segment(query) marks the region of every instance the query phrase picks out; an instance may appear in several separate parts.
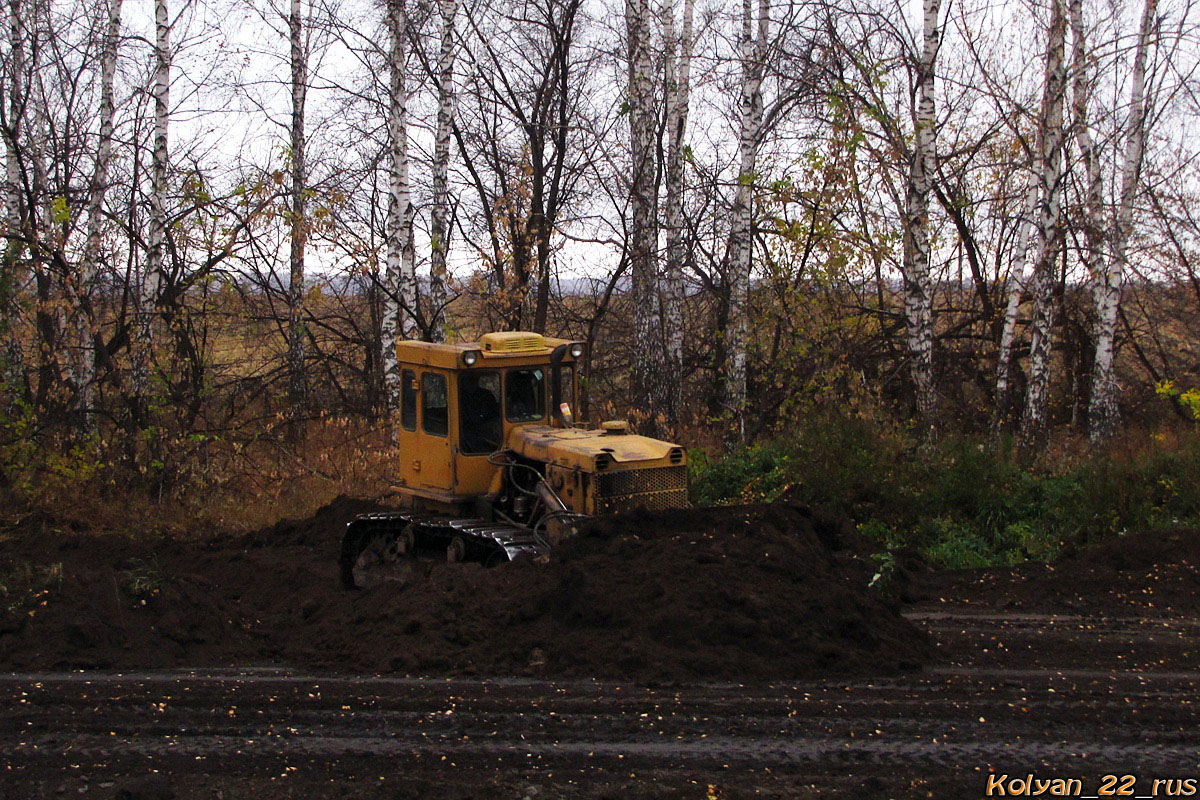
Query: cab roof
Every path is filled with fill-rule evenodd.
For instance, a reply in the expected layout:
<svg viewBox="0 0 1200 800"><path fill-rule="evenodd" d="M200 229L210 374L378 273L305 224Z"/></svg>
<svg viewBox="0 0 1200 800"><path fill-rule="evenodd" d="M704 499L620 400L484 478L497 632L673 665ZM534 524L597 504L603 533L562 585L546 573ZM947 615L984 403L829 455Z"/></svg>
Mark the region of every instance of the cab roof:
<svg viewBox="0 0 1200 800"><path fill-rule="evenodd" d="M402 365L415 365L449 369L492 369L503 366L520 366L546 364L552 352L559 346L573 344L577 340L561 339L523 331L487 333L477 342L450 344L407 340L397 343L397 360ZM471 367L463 363L463 354L473 350L479 353L479 358ZM563 363L569 363L576 360L564 352Z"/></svg>

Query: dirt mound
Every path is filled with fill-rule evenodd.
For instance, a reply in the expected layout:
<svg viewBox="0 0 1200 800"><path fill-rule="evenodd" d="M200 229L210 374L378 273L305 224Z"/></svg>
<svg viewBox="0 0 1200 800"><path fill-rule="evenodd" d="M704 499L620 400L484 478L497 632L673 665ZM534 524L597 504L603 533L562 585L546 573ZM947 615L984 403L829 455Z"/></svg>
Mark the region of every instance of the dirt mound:
<svg viewBox="0 0 1200 800"><path fill-rule="evenodd" d="M282 520L271 527L244 536L240 539L246 546L253 547L289 545L303 545L317 548L332 546L335 551L340 547L341 538L349 522L359 515L388 510L386 506L377 501L350 497L342 495L317 511L311 518Z"/></svg>
<svg viewBox="0 0 1200 800"><path fill-rule="evenodd" d="M624 515L596 522L558 550L548 568L522 562L493 570L416 565L406 584L372 590L353 602L355 621L376 631L371 641L356 637L343 626L336 603L319 609L313 622L331 639L337 637L350 658L378 668L408 672L456 670L667 679L703 677L739 680L892 672L918 665L928 655L925 639L867 586L869 569L843 544L848 528L793 506L765 506L748 509L713 509Z"/></svg>
<svg viewBox="0 0 1200 800"><path fill-rule="evenodd" d="M226 603L217 587L204 574L174 572L176 545L166 545L157 551L112 537L56 536L52 531L40 530L28 542L37 552L19 552L6 541L0 567L8 580L0 614L0 664L21 668L68 666L102 668L121 666L163 667L181 663L195 647L239 649L244 643L238 609Z"/></svg>
<svg viewBox="0 0 1200 800"><path fill-rule="evenodd" d="M932 585L925 589L926 594L951 594L962 601L995 607L1053 609L1071 613L1156 616L1200 613L1200 531L1191 527L1128 533L1066 553L1052 565L1028 564L1011 569L986 569L932 576Z"/></svg>
<svg viewBox="0 0 1200 800"><path fill-rule="evenodd" d="M494 569L420 561L406 562L403 580L360 593L339 589L335 557L346 522L357 514L379 509L377 504L340 498L308 520L287 522L245 537L216 537L195 543L149 542L58 535L48 530L18 532L0 545L6 570L29 563L35 580L57 569L36 605L7 614L0 626L0 664L10 667L110 667L282 663L329 670L560 675L649 680L691 679L759 680L889 673L917 666L929 656L929 643L868 583L874 568L847 523L791 505L630 514L597 521L556 551L549 566L520 562Z"/></svg>

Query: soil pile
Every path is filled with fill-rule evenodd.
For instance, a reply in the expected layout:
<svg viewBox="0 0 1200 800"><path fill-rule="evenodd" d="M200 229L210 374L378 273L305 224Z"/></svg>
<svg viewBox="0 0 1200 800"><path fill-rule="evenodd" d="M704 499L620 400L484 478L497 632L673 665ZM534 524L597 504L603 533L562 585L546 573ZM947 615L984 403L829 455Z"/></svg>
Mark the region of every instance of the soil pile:
<svg viewBox="0 0 1200 800"><path fill-rule="evenodd" d="M760 680L890 673L916 667L931 654L927 640L869 582L874 569L848 525L800 506L783 505L629 514L596 521L556 551L549 565L519 562L493 569L422 561L405 562L400 580L365 591L347 593L339 587L335 560L346 521L379 505L341 498L311 518L240 537L218 536L194 543L132 541L20 530L0 544L6 571L25 563L34 579L48 582L37 604L7 612L0 624L0 663L7 667L117 667L280 663L339 671L564 675L646 680L695 679Z"/></svg>
<svg viewBox="0 0 1200 800"><path fill-rule="evenodd" d="M1067 553L1052 565L1028 564L1011 569L974 570L931 577L933 585L925 590L927 595L951 595L958 601L1011 609L1050 609L1069 613L1158 616L1193 615L1200 612L1200 531L1191 527L1126 533Z"/></svg>

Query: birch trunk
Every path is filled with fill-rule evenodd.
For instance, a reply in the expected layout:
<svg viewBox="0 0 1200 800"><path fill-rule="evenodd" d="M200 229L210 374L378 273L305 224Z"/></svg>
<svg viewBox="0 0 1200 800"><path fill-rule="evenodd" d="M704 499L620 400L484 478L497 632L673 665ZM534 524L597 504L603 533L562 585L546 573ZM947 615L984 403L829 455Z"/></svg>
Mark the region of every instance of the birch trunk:
<svg viewBox="0 0 1200 800"><path fill-rule="evenodd" d="M932 175L936 170L936 129L935 68L940 42L940 0L924 0L923 23L923 46L917 73L917 106L914 123L915 140L906 192L903 262L905 320L910 372L914 387L918 413L930 436L935 432L937 403L933 375L933 289L930 270L929 219L928 199Z"/></svg>
<svg viewBox="0 0 1200 800"><path fill-rule="evenodd" d="M1114 364L1114 337L1124 276L1127 249L1133 226L1133 204L1136 194L1144 149L1145 83L1147 57L1157 18L1157 0L1145 0L1134 63L1128 116L1125 133L1125 155L1121 176L1121 188L1111 257L1092 285L1096 312L1095 335L1096 345L1089 412L1089 437L1094 444L1102 442L1113 434L1119 421Z"/></svg>
<svg viewBox="0 0 1200 800"><path fill-rule="evenodd" d="M1092 280L1096 280L1103 239L1101 215L1102 197L1102 180L1100 167L1090 129L1089 109L1090 89L1088 73L1088 52L1082 12L1082 0L1069 0L1069 20L1072 38L1072 120L1074 137L1079 150L1079 158L1084 167L1086 184L1083 214L1084 245L1080 254L1080 260Z"/></svg>
<svg viewBox="0 0 1200 800"><path fill-rule="evenodd" d="M28 200L26 237L31 246L30 252L36 296L35 316L38 349L37 380L33 401L36 408L45 408L53 402L53 395L63 376L59 359L64 329L64 318L61 300L63 274L52 265L62 257L63 227L54 221L53 196L48 158L53 159L53 131L50 119L49 96L45 89L42 56L51 49L46 46L53 32L46 0L35 0L30 5L29 25L30 41L29 79L27 105L29 111L26 141L26 154L32 169L31 195Z"/></svg>
<svg viewBox="0 0 1200 800"><path fill-rule="evenodd" d="M1007 303L1003 320L997 362L996 391L992 420L993 439L999 437L1010 395L1009 374L1011 369L1012 349L1022 295L1025 289L1029 247L1033 229L1038 200L1038 185L1032 182L1027 190L1021 216L1018 221L1018 239L1016 249L1016 259L1010 270L1007 281Z"/></svg>
<svg viewBox="0 0 1200 800"><path fill-rule="evenodd" d="M1027 396L1020 434L1025 445L1035 444L1044 437L1047 421L1047 401L1053 328L1056 314L1055 288L1057 281L1057 264L1064 242L1061 201L1063 170L1063 108L1066 80L1064 61L1066 23L1062 0L1053 0L1045 61L1044 89L1039 133L1040 145L1039 190L1039 248L1033 275L1034 312L1032 321Z"/></svg>
<svg viewBox="0 0 1200 800"><path fill-rule="evenodd" d="M386 263L383 310L380 328L383 382L388 409L399 408L400 394L400 374L395 350L398 338L415 338L416 281L413 266L412 224L413 214L410 197L406 109L407 97L405 84L407 21L404 0L387 0L387 20L390 38L389 59L389 115L388 126L389 200L386 227Z"/></svg>
<svg viewBox="0 0 1200 800"><path fill-rule="evenodd" d="M431 238L430 329L431 339L438 342L445 341L445 307L447 302L446 279L446 261L449 233L448 227L449 209L448 182L449 158L455 99L453 76L455 23L458 0L441 0L442 25L440 47L437 66L438 76L438 102L432 171L433 200L431 214Z"/></svg>
<svg viewBox="0 0 1200 800"><path fill-rule="evenodd" d="M680 421L682 398L682 360L684 325L683 305L684 301L683 265L684 259L684 182L683 153L689 107L691 54L693 47L694 0L683 0L682 33L677 41L675 30L675 0L667 0L664 4L664 37L666 69L667 141L665 232L665 261L664 266L662 316L666 369L675 379L668 382L667 411L670 422L677 426Z"/></svg>
<svg viewBox="0 0 1200 800"><path fill-rule="evenodd" d="M729 320L726 331L725 402L734 420L734 432L738 443L744 440L744 420L747 386L747 372L748 304L751 275L753 234L752 220L753 187L756 180L757 154L763 120L762 80L770 19L768 0L759 0L756 39L752 0L743 0L741 47L742 88L740 106L738 183L733 206L729 250L728 280L729 292Z"/></svg>
<svg viewBox="0 0 1200 800"><path fill-rule="evenodd" d="M153 82L153 93L155 110L152 154L150 212L146 266L141 277L137 311L137 335L134 350L133 391L143 427L148 424L147 411L148 372L153 347L154 329L153 319L161 280L166 229L166 179L168 160L169 93L171 56L170 51L168 10L166 0L155 0L155 66Z"/></svg>
<svg viewBox="0 0 1200 800"><path fill-rule="evenodd" d="M24 393L24 351L19 333L20 297L24 282L22 259L25 250L21 238L25 223L20 152L24 144L23 112L26 100L26 28L21 0L10 0L8 5L10 57L8 131L6 138L6 232L8 236L4 248L4 270L0 298L4 304L5 331L4 380L12 401Z"/></svg>
<svg viewBox="0 0 1200 800"><path fill-rule="evenodd" d="M660 291L656 252L657 181L654 154L655 117L650 46L650 9L648 0L626 0L629 110L632 169L629 250L632 286L633 332L633 406L652 417L655 411L661 409L667 377L663 368L660 315Z"/></svg>
<svg viewBox="0 0 1200 800"><path fill-rule="evenodd" d="M415 208L411 199L410 160L408 156L407 135L405 135L404 157L401 163L402 208L400 237L401 241L400 297L401 308L400 329L403 339L420 339L422 334L419 322L419 308L418 285L415 264ZM407 131L406 121L403 129Z"/></svg>
<svg viewBox="0 0 1200 800"><path fill-rule="evenodd" d="M101 84L99 113L100 125L93 177L89 189L87 234L76 286L81 301L89 298L96 279L100 254L104 203L109 183L108 171L111 158L115 114L114 85L120 33L122 0L108 0L108 22L102 49L100 71ZM95 336L98 332L90 302L80 302L77 316L78 362L75 368L78 388L78 402L83 427L87 430L94 429Z"/></svg>
<svg viewBox="0 0 1200 800"><path fill-rule="evenodd" d="M306 161L305 113L307 74L307 57L302 16L302 0L291 0L289 12L289 30L292 108L290 138L291 155L290 266L288 300L288 332L289 410L292 417L294 437L300 435L306 400L305 349L307 332L304 318L305 266L305 250L307 231L305 190L307 180Z"/></svg>

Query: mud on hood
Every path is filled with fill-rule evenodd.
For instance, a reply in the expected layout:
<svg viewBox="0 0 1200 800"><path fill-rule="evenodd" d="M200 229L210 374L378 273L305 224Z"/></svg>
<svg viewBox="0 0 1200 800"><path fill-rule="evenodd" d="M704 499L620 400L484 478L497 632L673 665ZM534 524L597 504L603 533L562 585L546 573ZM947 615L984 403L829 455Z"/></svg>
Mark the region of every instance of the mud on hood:
<svg viewBox="0 0 1200 800"><path fill-rule="evenodd" d="M633 434L607 434L601 430L563 429L540 425L515 427L509 435L508 448L527 458L566 467L592 471L596 457L605 454L616 464L661 461L668 464L672 450L678 450L681 454L675 464L685 463L681 448L673 443Z"/></svg>

